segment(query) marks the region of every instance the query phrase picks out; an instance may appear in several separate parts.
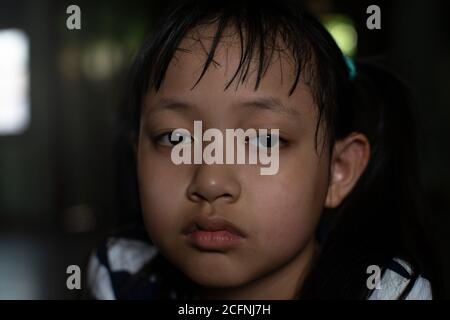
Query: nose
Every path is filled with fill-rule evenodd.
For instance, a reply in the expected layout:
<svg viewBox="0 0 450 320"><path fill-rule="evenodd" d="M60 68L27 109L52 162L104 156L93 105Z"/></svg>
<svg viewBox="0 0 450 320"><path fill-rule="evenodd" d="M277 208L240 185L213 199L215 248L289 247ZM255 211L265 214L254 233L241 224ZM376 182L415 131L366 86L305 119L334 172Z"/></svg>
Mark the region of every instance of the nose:
<svg viewBox="0 0 450 320"><path fill-rule="evenodd" d="M241 189L240 183L238 182L229 165L219 164L202 164L197 167L193 178L187 190L188 197L191 201L196 202L206 201L211 203L217 201L223 201L229 203L233 203L240 197Z"/></svg>

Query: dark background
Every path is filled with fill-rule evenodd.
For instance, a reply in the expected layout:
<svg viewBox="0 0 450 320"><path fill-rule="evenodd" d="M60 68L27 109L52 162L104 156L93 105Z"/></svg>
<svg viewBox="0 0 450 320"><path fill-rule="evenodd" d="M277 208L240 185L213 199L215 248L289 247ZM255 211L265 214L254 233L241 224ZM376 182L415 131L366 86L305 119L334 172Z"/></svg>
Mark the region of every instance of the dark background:
<svg viewBox="0 0 450 320"><path fill-rule="evenodd" d="M19 28L27 33L30 43L30 98L31 121L26 131L16 135L0 135L0 299L77 299L79 292L66 289L66 267L74 263L83 267L92 248L108 231L130 218L124 211L117 193L117 172L115 164L114 127L118 106L122 96L127 68L163 4L169 1L70 1L0 0L0 29ZM435 243L441 253L441 262L443 270L449 270L450 218L450 130L448 126L450 118L450 18L450 1L355 1L317 0L308 2L312 10L320 16L328 14L344 14L352 19L358 33L357 56L377 55L385 57L389 66L400 74L410 84L416 103L415 108L419 121L421 175L429 205ZM66 8L73 3L81 7L82 30L67 30L66 25ZM366 26L366 7L376 3L381 9L382 30L368 30ZM449 298L449 281L446 277L446 291Z"/></svg>

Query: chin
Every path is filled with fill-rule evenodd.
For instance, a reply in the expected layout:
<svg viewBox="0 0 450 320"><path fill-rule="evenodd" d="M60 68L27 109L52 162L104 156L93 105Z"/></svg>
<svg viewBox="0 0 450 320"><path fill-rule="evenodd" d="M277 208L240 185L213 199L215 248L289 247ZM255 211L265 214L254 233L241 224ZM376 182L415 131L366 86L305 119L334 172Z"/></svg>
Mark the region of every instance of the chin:
<svg viewBox="0 0 450 320"><path fill-rule="evenodd" d="M209 288L226 288L237 287L246 283L235 276L228 276L221 274L210 274L194 272L194 273L188 275L189 278L196 283L201 286Z"/></svg>
<svg viewBox="0 0 450 320"><path fill-rule="evenodd" d="M224 267L214 268L205 266L200 268L194 265L183 269L183 271L187 277L191 279L194 282L202 286L207 287L226 288L233 287L237 287L242 285L249 281L248 277L245 276L244 270L236 270L228 269Z"/></svg>

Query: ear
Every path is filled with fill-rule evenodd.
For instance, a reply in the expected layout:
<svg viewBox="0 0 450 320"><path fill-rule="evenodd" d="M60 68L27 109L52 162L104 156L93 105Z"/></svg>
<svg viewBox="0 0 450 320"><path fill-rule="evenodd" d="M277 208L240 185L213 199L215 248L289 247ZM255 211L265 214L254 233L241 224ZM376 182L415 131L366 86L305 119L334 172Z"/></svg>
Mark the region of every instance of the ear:
<svg viewBox="0 0 450 320"><path fill-rule="evenodd" d="M368 163L370 156L370 145L366 136L360 133L353 133L348 136L336 142L332 154L330 166L330 181L327 195L325 203L325 207L330 208L334 208L340 205L343 200L351 191L364 171Z"/></svg>

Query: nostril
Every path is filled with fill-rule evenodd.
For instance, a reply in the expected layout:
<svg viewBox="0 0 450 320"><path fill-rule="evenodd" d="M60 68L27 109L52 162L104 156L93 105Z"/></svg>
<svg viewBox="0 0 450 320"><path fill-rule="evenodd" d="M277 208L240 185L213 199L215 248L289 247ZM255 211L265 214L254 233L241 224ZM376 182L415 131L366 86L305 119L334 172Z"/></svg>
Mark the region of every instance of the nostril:
<svg viewBox="0 0 450 320"><path fill-rule="evenodd" d="M190 201L199 202L206 201L204 202L224 201L228 202L237 200L239 198L240 190L240 186L236 183L231 184L229 183L220 183L215 180L213 181L204 181L197 179L191 184L190 184L186 191L186 195Z"/></svg>
<svg viewBox="0 0 450 320"><path fill-rule="evenodd" d="M233 198L233 196L231 194L227 193L223 195L222 196L222 197L229 198Z"/></svg>
<svg viewBox="0 0 450 320"><path fill-rule="evenodd" d="M203 201L207 201L207 199L203 196L200 194L196 192L195 192L191 194L190 194L189 198L192 200L196 202Z"/></svg>

